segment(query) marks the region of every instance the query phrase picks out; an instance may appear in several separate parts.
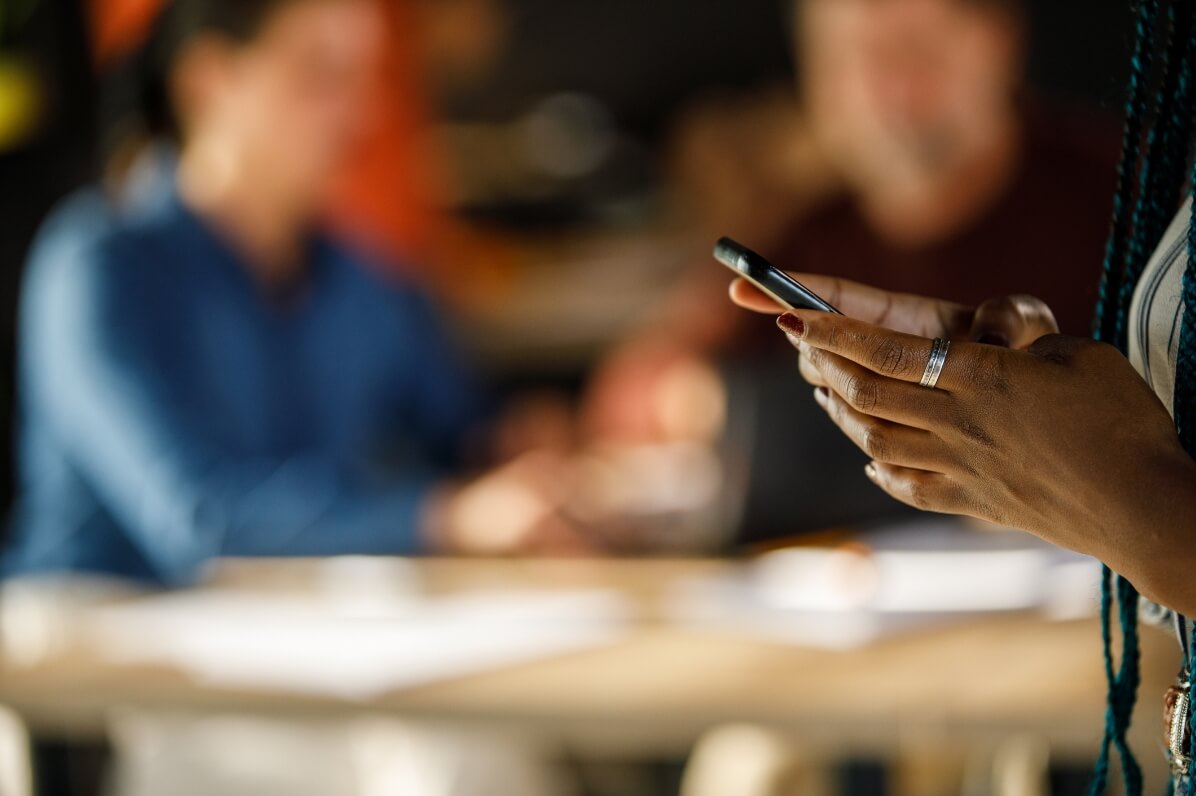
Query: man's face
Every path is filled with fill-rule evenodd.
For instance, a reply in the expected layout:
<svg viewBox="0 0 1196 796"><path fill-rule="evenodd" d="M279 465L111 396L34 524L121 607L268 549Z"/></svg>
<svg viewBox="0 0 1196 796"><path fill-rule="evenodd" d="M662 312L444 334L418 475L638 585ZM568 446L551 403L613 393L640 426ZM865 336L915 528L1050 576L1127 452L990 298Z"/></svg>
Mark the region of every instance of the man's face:
<svg viewBox="0 0 1196 796"><path fill-rule="evenodd" d="M878 162L895 154L930 167L950 159L965 140L1008 113L1021 70L1021 33L1016 14L998 4L979 0L802 0L799 4L800 51L803 56L802 79L807 105L816 127L841 159Z"/></svg>
<svg viewBox="0 0 1196 796"><path fill-rule="evenodd" d="M377 74L385 23L374 0L304 0L282 6L267 22L255 40L244 46L229 45L218 48L219 54L205 58L202 98L192 116L192 131L229 150L240 166L275 195L304 206L314 206L322 197L324 189L364 129L368 110L364 102Z"/></svg>

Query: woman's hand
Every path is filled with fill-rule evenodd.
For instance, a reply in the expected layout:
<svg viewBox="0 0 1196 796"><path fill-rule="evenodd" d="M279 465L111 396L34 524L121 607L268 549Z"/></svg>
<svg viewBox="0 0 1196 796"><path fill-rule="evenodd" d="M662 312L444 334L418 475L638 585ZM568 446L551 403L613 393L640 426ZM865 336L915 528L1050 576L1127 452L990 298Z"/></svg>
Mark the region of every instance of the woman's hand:
<svg viewBox="0 0 1196 796"><path fill-rule="evenodd" d="M1118 350L1089 340L1049 335L1020 350L960 341L952 344L936 390L919 386L933 345L926 335L894 331L847 317L800 310L783 316L778 322L802 352L818 401L844 433L873 459L867 472L875 483L898 500L925 510L968 515L1029 531L1059 545L1101 558L1156 598L1178 609L1196 609L1196 591L1190 584L1190 538L1196 516L1196 464L1182 451L1173 422L1163 405ZM947 331L926 321L936 313L914 303L900 308L905 329Z"/></svg>
<svg viewBox="0 0 1196 796"><path fill-rule="evenodd" d="M1050 309L1041 301L1033 297L1017 295L991 300L976 308L947 301L888 291L829 276L810 274L794 274L801 282L849 317L896 331L932 338L939 337L955 340L970 340L1016 348L1025 348L1043 335L1058 332L1058 326ZM731 297L740 306L763 313L778 314L784 311L773 300L741 278L731 284Z"/></svg>

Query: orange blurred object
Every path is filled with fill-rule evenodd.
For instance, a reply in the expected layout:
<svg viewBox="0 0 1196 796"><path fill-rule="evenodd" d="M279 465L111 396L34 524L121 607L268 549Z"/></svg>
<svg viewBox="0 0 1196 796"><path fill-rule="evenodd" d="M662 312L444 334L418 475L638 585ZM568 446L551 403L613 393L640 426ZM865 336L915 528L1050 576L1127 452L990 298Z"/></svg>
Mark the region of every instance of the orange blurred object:
<svg viewBox="0 0 1196 796"><path fill-rule="evenodd" d="M144 40L158 12L163 4L163 0L91 0L90 4L93 33L93 52L96 64L102 69L134 51Z"/></svg>
<svg viewBox="0 0 1196 796"><path fill-rule="evenodd" d="M428 262L436 259L439 242L451 235L445 188L445 163L432 134L431 115L420 77L409 11L403 3L383 3L389 28L388 44L370 106L371 125L331 192L330 216L335 226L385 255L391 262Z"/></svg>
<svg viewBox="0 0 1196 796"><path fill-rule="evenodd" d="M510 278L517 252L504 237L467 226L454 215L451 197L454 177L449 160L436 133L436 123L427 91L419 38L425 27L408 2L383 2L383 7L389 28L385 52L370 109L372 116L368 131L330 192L329 218L335 228L373 250L456 305L483 305L510 286Z"/></svg>

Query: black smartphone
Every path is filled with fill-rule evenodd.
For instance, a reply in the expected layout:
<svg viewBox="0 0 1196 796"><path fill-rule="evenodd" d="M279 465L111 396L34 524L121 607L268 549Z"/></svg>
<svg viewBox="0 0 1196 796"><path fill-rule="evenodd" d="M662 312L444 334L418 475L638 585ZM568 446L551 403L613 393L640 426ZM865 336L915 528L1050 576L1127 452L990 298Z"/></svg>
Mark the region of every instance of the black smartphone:
<svg viewBox="0 0 1196 796"><path fill-rule="evenodd" d="M808 309L840 314L838 310L805 286L769 262L760 255L732 239L724 237L719 240L714 249L714 258L751 283L786 309Z"/></svg>

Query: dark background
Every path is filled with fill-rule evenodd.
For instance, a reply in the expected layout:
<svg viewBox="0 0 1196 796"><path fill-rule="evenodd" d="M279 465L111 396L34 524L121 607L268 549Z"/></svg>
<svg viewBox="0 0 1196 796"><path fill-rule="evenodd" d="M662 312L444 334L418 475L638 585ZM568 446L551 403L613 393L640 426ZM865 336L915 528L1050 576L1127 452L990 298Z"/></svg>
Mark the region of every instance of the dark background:
<svg viewBox="0 0 1196 796"><path fill-rule="evenodd" d="M566 90L588 93L607 105L623 135L640 143L651 159L677 109L706 93L774 84L792 79L786 2L769 0L509 0L513 23L509 48L495 72L468 95L456 97L444 113L464 119L504 119L522 113L540 97ZM0 452L0 500L11 497L12 401L13 322L22 264L30 241L47 210L65 193L96 178L98 114L96 82L90 67L83 0L40 0L29 20L17 30L4 30L0 49L32 58L45 84L49 111L38 136L18 149L0 152ZM1040 0L1029 4L1032 35L1030 78L1037 91L1056 97L1118 110L1129 41L1128 0Z"/></svg>
<svg viewBox="0 0 1196 796"><path fill-rule="evenodd" d="M525 112L539 98L562 91L580 91L606 104L623 135L639 143L650 164L674 115L684 104L711 92L745 89L793 80L786 3L781 0L510 0L513 39L497 70L468 95L456 97L444 112L451 117L470 120L507 119ZM97 178L99 110L86 33L85 0L40 0L27 23L0 31L0 54L15 52L33 61L45 88L48 111L38 134L24 145L0 153L0 506L8 506L12 495L14 321L22 267L30 241L48 210L66 193ZM1129 44L1128 0L1038 0L1029 4L1032 33L1030 80L1044 94L1119 111ZM42 742L38 748L41 793L86 793L104 757L103 751Z"/></svg>

